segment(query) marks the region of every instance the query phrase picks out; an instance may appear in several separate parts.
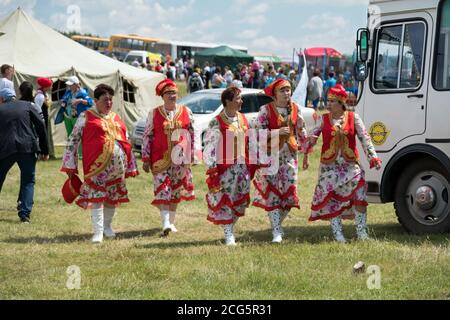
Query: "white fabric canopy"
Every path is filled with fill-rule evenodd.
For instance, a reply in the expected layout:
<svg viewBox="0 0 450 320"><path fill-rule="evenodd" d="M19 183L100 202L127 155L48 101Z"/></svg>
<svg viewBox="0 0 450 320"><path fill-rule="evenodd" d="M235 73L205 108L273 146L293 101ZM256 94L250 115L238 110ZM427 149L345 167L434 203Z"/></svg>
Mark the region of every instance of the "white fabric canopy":
<svg viewBox="0 0 450 320"><path fill-rule="evenodd" d="M30 81L36 86L36 78L41 77L48 77L54 81L67 79L67 77L74 75L78 76L84 88L88 88L91 97L95 88L98 84L103 83L110 85L116 92L114 99L114 111L120 115L130 130L133 123L147 114L150 109L159 105L162 101L155 93L155 85L166 77L162 74L139 69L110 58L83 46L59 33L29 16L19 8L7 17L0 20L0 65L5 64L14 65L16 73L14 79L16 90L22 81ZM66 136L63 123L53 129L54 141L56 145L65 144ZM124 81L128 82L134 89L135 103L124 101ZM58 102L54 101L51 113L53 119L59 108Z"/></svg>

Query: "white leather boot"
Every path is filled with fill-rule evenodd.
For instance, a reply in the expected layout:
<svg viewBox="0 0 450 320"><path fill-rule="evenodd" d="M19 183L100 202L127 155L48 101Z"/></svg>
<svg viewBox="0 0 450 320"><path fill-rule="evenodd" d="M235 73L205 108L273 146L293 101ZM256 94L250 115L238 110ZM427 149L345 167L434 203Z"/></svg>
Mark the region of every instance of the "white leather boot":
<svg viewBox="0 0 450 320"><path fill-rule="evenodd" d="M285 220L288 216L290 212L289 210L280 210L280 225L283 238L285 234L284 233L284 229L283 231L282 225Z"/></svg>
<svg viewBox="0 0 450 320"><path fill-rule="evenodd" d="M105 207L104 210L104 236L106 236L108 238L114 238L116 235L112 228L111 223L112 225L112 221L115 215L115 208L111 208Z"/></svg>
<svg viewBox="0 0 450 320"><path fill-rule="evenodd" d="M224 225L225 244L225 245L230 246L236 246L236 244L234 235L233 224L228 224L230 225Z"/></svg>
<svg viewBox="0 0 450 320"><path fill-rule="evenodd" d="M163 210L160 212L162 224L163 236L168 236L171 231L170 216L169 212L164 210Z"/></svg>
<svg viewBox="0 0 450 320"><path fill-rule="evenodd" d="M175 233L178 232L178 231L174 224L176 215L176 212L174 211L170 211L169 214L170 218L169 219L170 221L171 231Z"/></svg>
<svg viewBox="0 0 450 320"><path fill-rule="evenodd" d="M336 241L342 243L346 243L346 240L343 234L343 230L342 221L340 217L336 217L336 218L331 219L331 226L334 237Z"/></svg>
<svg viewBox="0 0 450 320"><path fill-rule="evenodd" d="M272 242L275 243L281 243L282 241L283 231L281 225L281 218L280 214L278 210L274 210L269 213L269 218L271 223L272 229L273 238Z"/></svg>
<svg viewBox="0 0 450 320"><path fill-rule="evenodd" d="M104 221L103 208L95 208L97 209L92 209L91 215L93 228L94 230L94 234L92 238L92 242L95 243L101 243L103 240L104 225Z"/></svg>
<svg viewBox="0 0 450 320"><path fill-rule="evenodd" d="M367 221L367 215L368 214L359 212L356 210L354 210L355 214L355 219L356 229L358 240L365 241L370 239L368 234Z"/></svg>

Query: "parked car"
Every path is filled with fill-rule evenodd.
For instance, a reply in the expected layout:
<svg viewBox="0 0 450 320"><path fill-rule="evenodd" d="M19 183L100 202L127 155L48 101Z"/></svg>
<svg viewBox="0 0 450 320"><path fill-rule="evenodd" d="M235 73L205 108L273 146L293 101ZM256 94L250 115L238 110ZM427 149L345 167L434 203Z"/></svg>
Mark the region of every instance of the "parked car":
<svg viewBox="0 0 450 320"><path fill-rule="evenodd" d="M222 112L223 108L221 100L221 94L226 89L211 89L198 91L188 95L179 100L178 103L185 105L191 109L194 115L194 123L197 134L199 134L203 143L203 138L211 120ZM273 101L272 98L264 94L263 90L243 88L241 93L243 100L241 112L245 114L250 124L250 125L255 121L261 106L265 105ZM140 152L142 143L142 139L147 119L143 118L136 122L130 138L133 148L136 152ZM315 121L314 110L310 108L301 108L302 115L305 119L308 132L314 127Z"/></svg>
<svg viewBox="0 0 450 320"><path fill-rule="evenodd" d="M140 64L145 63L147 64L161 62L162 58L161 54L149 52L148 51L134 50L136 51L131 51L126 55L124 59L124 63L132 64L135 60L136 61Z"/></svg>

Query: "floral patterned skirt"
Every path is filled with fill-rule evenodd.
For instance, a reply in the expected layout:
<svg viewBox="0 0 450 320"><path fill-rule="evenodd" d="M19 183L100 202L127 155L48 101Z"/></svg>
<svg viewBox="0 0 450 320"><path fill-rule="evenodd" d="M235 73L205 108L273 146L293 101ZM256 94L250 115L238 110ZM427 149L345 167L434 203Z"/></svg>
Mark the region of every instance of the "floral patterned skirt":
<svg viewBox="0 0 450 320"><path fill-rule="evenodd" d="M126 155L120 147L116 145L110 164L106 167L104 171L97 175L85 180L81 188L79 199L77 200L77 204L84 209L92 208L92 204L107 203L116 207L123 203L129 202L125 179L127 160Z"/></svg>
<svg viewBox="0 0 450 320"><path fill-rule="evenodd" d="M365 174L358 163L347 162L342 158L338 158L334 164L328 165L321 164L318 183L315 190L312 206L312 213L309 221L324 220L329 220L339 216L344 219L354 219L354 213L352 209L355 206L367 206L367 188L365 180Z"/></svg>
<svg viewBox="0 0 450 320"><path fill-rule="evenodd" d="M151 205L157 206L177 204L183 201L191 201L195 199L193 179L191 168L183 165L173 165L163 172L154 175L154 192L155 198Z"/></svg>
<svg viewBox="0 0 450 320"><path fill-rule="evenodd" d="M255 198L253 202L254 206L262 208L268 212L276 210L284 210L288 211L293 208L300 208L299 203L299 199L297 193L298 169L298 159L291 159L288 161L280 161L280 167L276 174L272 175L263 175L262 170L257 171L254 183L256 190Z"/></svg>
<svg viewBox="0 0 450 320"><path fill-rule="evenodd" d="M217 225L223 225L232 224L237 217L243 217L250 203L250 174L245 164L235 164L226 170L220 177L221 191L214 193L210 192L206 195L206 199L208 206L208 215L207 220Z"/></svg>

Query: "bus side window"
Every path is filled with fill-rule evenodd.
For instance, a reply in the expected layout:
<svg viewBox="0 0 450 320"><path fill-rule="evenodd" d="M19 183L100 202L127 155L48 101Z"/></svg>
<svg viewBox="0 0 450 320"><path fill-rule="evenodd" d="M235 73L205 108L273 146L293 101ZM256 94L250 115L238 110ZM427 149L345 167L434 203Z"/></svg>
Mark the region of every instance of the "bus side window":
<svg viewBox="0 0 450 320"><path fill-rule="evenodd" d="M379 32L378 48L374 84L374 89L385 90L412 89L419 88L422 81L422 74L425 40L425 34L426 28L424 23L420 22L418 23L407 23L399 25L383 27Z"/></svg>
<svg viewBox="0 0 450 320"><path fill-rule="evenodd" d="M390 26L380 29L378 39L378 49L376 65L374 85L375 89L397 89L400 54L402 35L402 26Z"/></svg>
<svg viewBox="0 0 450 320"><path fill-rule="evenodd" d="M421 23L416 23L412 24L406 24L405 29L404 40L402 68L400 83L400 88L417 88L420 86L422 77L423 57L425 41L425 25Z"/></svg>
<svg viewBox="0 0 450 320"><path fill-rule="evenodd" d="M439 22L440 30L438 42L438 50L437 55L435 59L436 63L435 67L435 71L434 88L442 90L450 90L450 0L446 0L440 6L441 10L440 14L441 18Z"/></svg>

